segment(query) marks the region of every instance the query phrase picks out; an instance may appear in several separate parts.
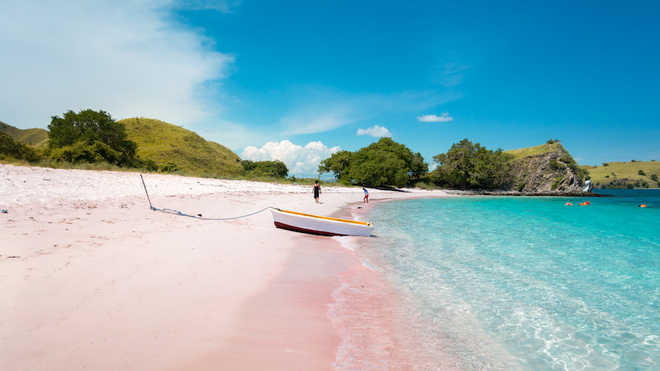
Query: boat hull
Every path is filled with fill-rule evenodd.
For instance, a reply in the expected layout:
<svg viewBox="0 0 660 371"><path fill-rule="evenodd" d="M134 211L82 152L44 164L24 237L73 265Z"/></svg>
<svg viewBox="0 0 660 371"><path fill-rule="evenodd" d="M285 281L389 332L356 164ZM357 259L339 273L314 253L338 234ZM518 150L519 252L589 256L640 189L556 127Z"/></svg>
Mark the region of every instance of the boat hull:
<svg viewBox="0 0 660 371"><path fill-rule="evenodd" d="M371 236L373 229L373 225L369 223L344 219L325 217L279 209L271 209L275 227L300 232L319 235L330 236Z"/></svg>

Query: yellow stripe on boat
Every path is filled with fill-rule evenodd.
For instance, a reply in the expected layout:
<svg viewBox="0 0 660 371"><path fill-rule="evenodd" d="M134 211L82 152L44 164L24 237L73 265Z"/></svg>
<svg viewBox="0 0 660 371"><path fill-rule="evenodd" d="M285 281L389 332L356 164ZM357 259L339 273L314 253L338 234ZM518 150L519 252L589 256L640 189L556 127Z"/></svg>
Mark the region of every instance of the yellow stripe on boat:
<svg viewBox="0 0 660 371"><path fill-rule="evenodd" d="M288 210L280 209L275 209L278 210L278 211L297 215L316 218L335 221L355 224L368 226L371 224L370 223L359 221L343 219L330 217L327 217L315 215L303 213Z"/></svg>

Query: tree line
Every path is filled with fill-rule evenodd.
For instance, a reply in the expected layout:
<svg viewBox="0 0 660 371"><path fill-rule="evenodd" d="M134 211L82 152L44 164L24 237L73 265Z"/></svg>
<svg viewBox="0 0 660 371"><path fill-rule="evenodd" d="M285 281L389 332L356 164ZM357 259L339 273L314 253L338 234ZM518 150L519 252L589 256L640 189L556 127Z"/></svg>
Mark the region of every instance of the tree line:
<svg viewBox="0 0 660 371"><path fill-rule="evenodd" d="M393 186L399 187L413 186L422 182L432 183L438 186L459 189L492 189L505 188L511 184L510 165L511 156L499 149L494 151L465 139L452 145L448 152L439 154L433 158L438 167L429 173L429 167L420 153L414 153L404 145L396 142L390 138L381 138L380 140L355 152L340 151L320 163L319 172L332 172L338 181L345 184L362 185L374 187Z"/></svg>

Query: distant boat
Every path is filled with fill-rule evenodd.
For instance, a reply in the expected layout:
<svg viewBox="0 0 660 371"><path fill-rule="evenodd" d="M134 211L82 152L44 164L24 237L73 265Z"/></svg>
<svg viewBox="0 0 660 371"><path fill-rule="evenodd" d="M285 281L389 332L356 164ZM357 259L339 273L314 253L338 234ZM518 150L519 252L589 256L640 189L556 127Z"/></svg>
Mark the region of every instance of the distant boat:
<svg viewBox="0 0 660 371"><path fill-rule="evenodd" d="M587 180L585 183L585 188L584 186L583 192L591 192L593 187L592 184L591 180Z"/></svg>
<svg viewBox="0 0 660 371"><path fill-rule="evenodd" d="M374 224L360 221L320 216L275 208L271 208L271 212L273 216L274 223L276 227L295 231L320 235L333 236L371 236Z"/></svg>

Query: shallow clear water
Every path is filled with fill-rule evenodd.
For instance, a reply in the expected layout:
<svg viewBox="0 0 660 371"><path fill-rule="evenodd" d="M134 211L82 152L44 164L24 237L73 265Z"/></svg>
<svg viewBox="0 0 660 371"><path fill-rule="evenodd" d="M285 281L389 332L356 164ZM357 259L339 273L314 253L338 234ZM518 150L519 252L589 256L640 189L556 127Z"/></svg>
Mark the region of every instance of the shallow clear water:
<svg viewBox="0 0 660 371"><path fill-rule="evenodd" d="M361 252L365 258L383 269L403 295L408 316L413 319L415 331L430 352L448 354L456 358L459 366L466 369L660 369L660 191L622 191L610 191L615 197L589 199L591 206L578 206L579 199L547 198L486 197L397 201L378 205L371 212L370 218L376 223L377 238L373 238ZM636 206L645 201L650 207L642 210ZM563 206L566 201L574 202L575 207Z"/></svg>

